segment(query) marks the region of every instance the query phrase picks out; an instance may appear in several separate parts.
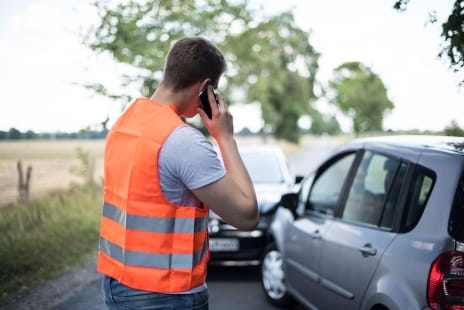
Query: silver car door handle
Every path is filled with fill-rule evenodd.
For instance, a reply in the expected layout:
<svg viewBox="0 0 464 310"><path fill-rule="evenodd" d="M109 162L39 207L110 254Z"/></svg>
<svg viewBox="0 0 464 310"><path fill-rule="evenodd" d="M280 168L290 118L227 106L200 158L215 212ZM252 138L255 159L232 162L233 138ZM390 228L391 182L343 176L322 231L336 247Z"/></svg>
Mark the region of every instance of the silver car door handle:
<svg viewBox="0 0 464 310"><path fill-rule="evenodd" d="M377 254L377 250L376 249L372 247L372 245L368 243L369 244L366 244L358 250L362 253L362 254L364 257L371 256L375 256Z"/></svg>
<svg viewBox="0 0 464 310"><path fill-rule="evenodd" d="M311 238L317 240L318 240L322 239L321 235L319 231L320 230L317 230L312 233L310 233Z"/></svg>

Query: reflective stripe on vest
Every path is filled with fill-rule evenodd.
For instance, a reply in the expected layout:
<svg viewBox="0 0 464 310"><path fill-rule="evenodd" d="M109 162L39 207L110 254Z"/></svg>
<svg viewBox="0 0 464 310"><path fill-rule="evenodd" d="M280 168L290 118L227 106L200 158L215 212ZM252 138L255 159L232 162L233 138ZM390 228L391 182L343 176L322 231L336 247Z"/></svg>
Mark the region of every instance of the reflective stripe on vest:
<svg viewBox="0 0 464 310"><path fill-rule="evenodd" d="M166 233L188 233L204 231L207 229L208 221L207 217L193 218L167 218L151 217L127 214L122 210L117 208L111 204L105 202L103 206L103 216L108 218L116 222L127 229L135 229L149 232Z"/></svg>
<svg viewBox="0 0 464 310"><path fill-rule="evenodd" d="M100 238L100 250L110 257L124 264L136 266L169 269L167 268L182 269L190 269L200 263L200 262L207 253L208 247L206 246L201 250L194 252L193 256L189 254L157 254L141 252L130 250L124 250L119 246L101 237Z"/></svg>

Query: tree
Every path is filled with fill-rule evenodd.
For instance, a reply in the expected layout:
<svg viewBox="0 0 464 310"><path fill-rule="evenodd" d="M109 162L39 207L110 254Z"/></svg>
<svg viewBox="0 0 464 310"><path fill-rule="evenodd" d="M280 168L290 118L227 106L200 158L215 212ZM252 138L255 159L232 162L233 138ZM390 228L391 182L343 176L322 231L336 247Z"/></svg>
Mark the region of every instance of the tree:
<svg viewBox="0 0 464 310"><path fill-rule="evenodd" d="M29 130L25 132L23 136L24 139L35 139L37 135L36 134L34 131L30 130Z"/></svg>
<svg viewBox="0 0 464 310"><path fill-rule="evenodd" d="M464 68L464 0L455 0L452 10L446 21L442 23L441 37L443 38L443 46L438 55L440 57L447 57L450 63L450 67L454 72L458 72ZM405 11L410 0L396 0L394 6L395 9L401 11ZM429 22L434 23L438 21L436 17L436 12L432 11L430 13ZM464 86L464 78L460 83Z"/></svg>
<svg viewBox="0 0 464 310"><path fill-rule="evenodd" d="M307 111L314 97L313 87L318 66L318 54L309 42L309 34L296 26L293 15L289 12L284 12L274 16L265 16L261 10L252 10L246 0L163 0L129 1L110 6L107 1L97 0L96 5L100 18L99 23L88 31L84 43L96 52L110 54L117 62L127 64L136 69L121 78L121 90L134 83L140 87L142 96L150 96L159 83L166 55L173 41L185 36L201 36L209 38L223 51L228 62L229 68L224 77L224 87L219 90L229 104L242 100L246 103L257 102L261 103L264 122L272 128L276 136L297 142L299 135L296 125L299 116ZM111 92L106 86L100 83L85 85L96 92L114 99L128 100L127 94ZM235 94L243 94L241 99Z"/></svg>
<svg viewBox="0 0 464 310"><path fill-rule="evenodd" d="M318 54L308 40L308 33L298 28L295 24L292 13L286 12L263 21L253 28L249 28L238 36L229 37L231 50L237 57L237 64L240 73L232 82L235 87L246 90L248 102L260 102L265 126L270 125L276 137L286 139L292 142L298 142L300 133L297 123L299 117L310 112L310 104L316 97L313 91L318 64Z"/></svg>
<svg viewBox="0 0 464 310"><path fill-rule="evenodd" d="M340 125L338 121L335 116L323 115L318 111L314 110L311 114L311 124L310 131L312 134L319 135L324 134L335 135L341 133Z"/></svg>
<svg viewBox="0 0 464 310"><path fill-rule="evenodd" d="M450 136L458 136L463 137L464 135L464 129L461 128L455 120L452 120L450 124L449 125L445 127L444 132L445 135Z"/></svg>
<svg viewBox="0 0 464 310"><path fill-rule="evenodd" d="M14 140L18 140L22 138L22 132L15 128L10 128L8 135L9 139Z"/></svg>
<svg viewBox="0 0 464 310"><path fill-rule="evenodd" d="M335 116L332 115L326 122L326 132L330 135L336 135L341 133L342 131L339 123Z"/></svg>
<svg viewBox="0 0 464 310"><path fill-rule="evenodd" d="M337 106L342 111L352 118L353 124L353 129L356 134L362 132L382 130L383 120L385 113L393 109L395 105L387 98L387 91L381 79L366 66L358 62L348 62L341 65L334 70L334 77L329 83L330 88L334 92L334 96L331 100L331 103Z"/></svg>

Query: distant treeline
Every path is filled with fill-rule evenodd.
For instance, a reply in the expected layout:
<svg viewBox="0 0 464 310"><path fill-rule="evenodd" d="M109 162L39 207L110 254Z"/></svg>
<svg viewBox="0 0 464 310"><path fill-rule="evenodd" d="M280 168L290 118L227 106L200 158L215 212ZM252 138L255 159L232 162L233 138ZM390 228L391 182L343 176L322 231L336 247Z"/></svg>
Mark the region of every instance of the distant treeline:
<svg viewBox="0 0 464 310"><path fill-rule="evenodd" d="M37 133L31 130L23 132L15 128L12 128L7 131L0 131L0 140L24 140L43 139L54 140L77 139L103 139L106 137L108 130L103 130L97 131L85 129L75 132L65 133L67 132L41 133Z"/></svg>
<svg viewBox="0 0 464 310"><path fill-rule="evenodd" d="M36 139L38 140L42 139L49 140L58 140L81 139L105 139L108 132L108 129L97 131L98 130L83 129L77 132L64 132L42 133L38 133L30 130L23 132L15 128L11 128L10 130L6 131L0 131L0 141L5 140L32 140ZM251 131L246 127L236 134L240 136L247 136L260 135L263 133L255 133Z"/></svg>
<svg viewBox="0 0 464 310"><path fill-rule="evenodd" d="M22 132L12 127L9 131L0 131L0 141L9 140L32 140L36 139L55 140L78 139L105 139L108 132L107 129L100 130L82 129L77 132L65 132L43 133L37 133L31 130ZM387 134L429 134L436 135L459 136L464 137L464 129L459 126L455 120L442 131L424 131L414 130L394 132L390 130L382 131ZM333 127L318 127L313 125L309 130L301 130L301 134L308 134L319 135L323 134L336 135L342 133L339 126ZM245 127L234 135L240 136L260 136L269 134L262 131L256 132L251 131L249 128ZM202 130L207 134L206 129Z"/></svg>
<svg viewBox="0 0 464 310"><path fill-rule="evenodd" d="M35 140L33 139L41 140L58 140L81 139L103 139L107 137L108 130L99 130L101 131L87 129L83 129L77 132L64 132L42 133L38 133L30 130L23 132L15 128L11 128L10 130L6 131L0 131L0 141L9 140ZM262 133L255 133L251 132L248 128L245 128L236 135L245 136L249 136L261 134Z"/></svg>

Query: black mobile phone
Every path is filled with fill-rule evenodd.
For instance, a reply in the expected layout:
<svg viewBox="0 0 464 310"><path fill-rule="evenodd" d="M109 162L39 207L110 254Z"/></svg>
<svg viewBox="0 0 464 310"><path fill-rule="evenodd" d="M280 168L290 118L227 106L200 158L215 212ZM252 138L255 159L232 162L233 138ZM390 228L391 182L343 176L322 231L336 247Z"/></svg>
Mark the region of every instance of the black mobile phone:
<svg viewBox="0 0 464 310"><path fill-rule="evenodd" d="M212 117L212 113L211 108L209 102L207 88L208 90L208 85L206 88L201 91L199 95L202 106L203 111L204 110L210 120ZM217 103L218 105L216 93L214 89L213 88L213 93L216 105Z"/></svg>

